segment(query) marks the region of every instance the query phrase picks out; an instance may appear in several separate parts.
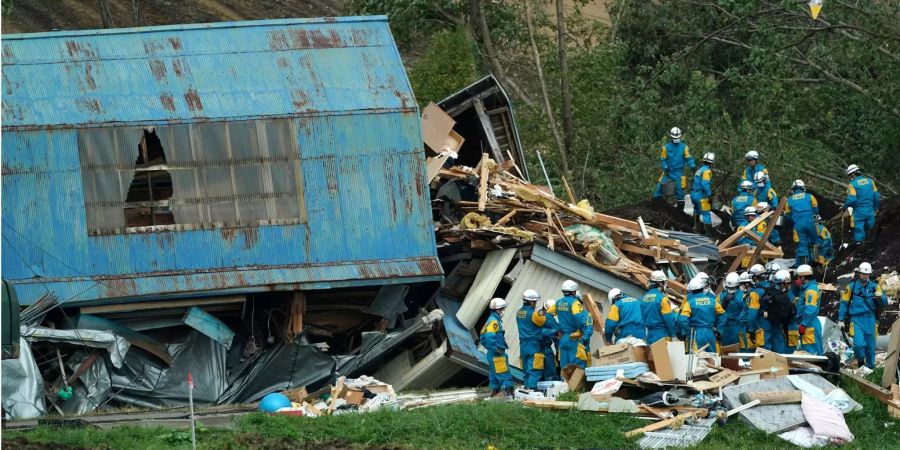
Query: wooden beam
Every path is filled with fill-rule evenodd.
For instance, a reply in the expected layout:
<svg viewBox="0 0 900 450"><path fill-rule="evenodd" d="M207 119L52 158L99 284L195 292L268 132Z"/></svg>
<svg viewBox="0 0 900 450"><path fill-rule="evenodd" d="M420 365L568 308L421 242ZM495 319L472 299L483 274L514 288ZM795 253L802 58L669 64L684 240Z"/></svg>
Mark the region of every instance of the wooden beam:
<svg viewBox="0 0 900 450"><path fill-rule="evenodd" d="M146 310L180 308L194 306L214 305L234 303L241 303L246 301L246 296L241 295L239 296L233 296L187 299L181 299L165 300L149 302L139 302L110 305L90 306L81 307L79 311L83 314L105 314L123 312L130 312Z"/></svg>
<svg viewBox="0 0 900 450"><path fill-rule="evenodd" d="M611 216L599 213L595 213L594 220L604 224L611 225L616 225L623 228L639 232L641 231L638 223L637 222L613 216Z"/></svg>
<svg viewBox="0 0 900 450"><path fill-rule="evenodd" d="M566 192L569 199L572 204L576 204L577 202L573 193L565 177L563 175L562 180L563 184Z"/></svg>
<svg viewBox="0 0 900 450"><path fill-rule="evenodd" d="M590 314L593 320L593 328L595 332L599 333L605 346L606 344L604 334L605 332L603 324L603 316L597 304L589 293L584 294L584 303Z"/></svg>
<svg viewBox="0 0 900 450"><path fill-rule="evenodd" d="M479 190L478 210L482 212L485 210L487 198L487 188L489 172L487 162L489 158L487 153L483 153L480 165Z"/></svg>
<svg viewBox="0 0 900 450"><path fill-rule="evenodd" d="M726 248L730 247L744 234L750 231L757 225L763 221L774 213L774 211L767 211L759 216L748 224L737 231L734 234L718 245L719 248Z"/></svg>
<svg viewBox="0 0 900 450"><path fill-rule="evenodd" d="M627 252L636 253L657 258L658 256L658 252L654 250L630 244L624 243L618 248L621 250ZM685 263L689 263L691 262L690 258L683 256L671 253L667 251L660 254L661 258L671 261Z"/></svg>
<svg viewBox="0 0 900 450"><path fill-rule="evenodd" d="M306 301L305 294L301 291L295 291L291 300L290 314L287 325L286 338L289 342L301 334L303 330L303 317L306 310Z"/></svg>
<svg viewBox="0 0 900 450"><path fill-rule="evenodd" d="M519 211L519 209L513 209L496 222L495 226L501 226L503 225L513 218Z"/></svg>
<svg viewBox="0 0 900 450"><path fill-rule="evenodd" d="M882 403L888 405L893 403L893 396L891 392L851 372L847 369L842 369L840 373L855 383L867 394L873 397Z"/></svg>
<svg viewBox="0 0 900 450"><path fill-rule="evenodd" d="M743 244L737 246L724 249L720 249L719 252L720 257L736 256L747 252L750 248L748 244Z"/></svg>
<svg viewBox="0 0 900 450"><path fill-rule="evenodd" d="M91 367L97 360L100 356L101 352L99 350L95 350L82 362L73 374L69 377L67 381L67 385L71 385L73 383Z"/></svg>
<svg viewBox="0 0 900 450"><path fill-rule="evenodd" d="M787 197L782 197L776 209L770 218L767 224L767 228L762 238L762 242L767 242L772 232L774 231L777 219L782 213L786 205ZM765 247L758 245L750 259L749 266L752 267L760 256Z"/></svg>
<svg viewBox="0 0 900 450"><path fill-rule="evenodd" d="M673 418L660 421L650 425L626 432L624 437L629 438L642 435L646 432L650 432L666 428L673 425L678 426L682 425L689 418L696 418L697 413L691 411L690 413L682 414Z"/></svg>

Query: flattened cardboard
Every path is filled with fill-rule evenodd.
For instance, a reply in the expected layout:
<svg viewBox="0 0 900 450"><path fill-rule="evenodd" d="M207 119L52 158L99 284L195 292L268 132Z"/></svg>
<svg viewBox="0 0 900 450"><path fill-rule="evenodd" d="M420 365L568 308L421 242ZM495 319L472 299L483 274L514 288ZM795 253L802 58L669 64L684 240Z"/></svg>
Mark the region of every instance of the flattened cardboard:
<svg viewBox="0 0 900 450"><path fill-rule="evenodd" d="M645 345L636 347L629 344L616 344L603 347L596 352L597 366L606 366L622 364L633 362L647 362L646 349Z"/></svg>
<svg viewBox="0 0 900 450"><path fill-rule="evenodd" d="M445 141L450 134L456 122L450 116L434 103L432 102L423 109L422 114L422 134L424 143L431 151L431 156L440 153Z"/></svg>

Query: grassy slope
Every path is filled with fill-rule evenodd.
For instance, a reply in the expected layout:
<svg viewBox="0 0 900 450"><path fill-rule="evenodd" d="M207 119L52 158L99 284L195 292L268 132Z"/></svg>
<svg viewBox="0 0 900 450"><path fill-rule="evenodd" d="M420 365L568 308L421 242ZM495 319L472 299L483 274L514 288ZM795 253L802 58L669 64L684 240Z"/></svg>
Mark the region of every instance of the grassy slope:
<svg viewBox="0 0 900 450"><path fill-rule="evenodd" d="M525 408L513 403L482 402L397 412L382 411L366 415L352 414L312 419L253 414L244 419L236 431L203 430L199 436L199 447L221 449L236 448L320 448L321 443L330 443L325 448L376 448L483 449L491 445L499 449L522 448L637 448L636 440L624 440L622 432L650 423L622 415L600 415L583 412L559 412ZM14 438L24 438L33 443L55 443L55 448L78 447L124 449L190 448L189 433L164 429L120 428L108 431L41 427L26 433L3 433L4 447ZM889 420L885 407L850 385L845 387L848 393L863 404L864 410L847 416L848 425L857 438L851 448L900 448L900 422ZM703 449L776 448L789 447L786 442L750 428L737 420L732 420L727 426L716 428L702 444Z"/></svg>

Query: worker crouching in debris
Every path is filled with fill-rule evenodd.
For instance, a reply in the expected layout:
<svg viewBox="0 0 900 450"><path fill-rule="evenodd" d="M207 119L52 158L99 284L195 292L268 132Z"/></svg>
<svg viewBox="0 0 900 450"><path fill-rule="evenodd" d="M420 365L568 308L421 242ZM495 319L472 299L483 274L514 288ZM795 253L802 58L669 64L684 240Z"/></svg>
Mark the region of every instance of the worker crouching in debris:
<svg viewBox="0 0 900 450"><path fill-rule="evenodd" d="M480 341L486 350L486 357L489 370L489 385L492 397L499 396L503 390L510 396L514 387L513 379L509 369L507 351L508 347L502 325L502 316L507 304L503 298L495 298L490 301L489 306L491 312L480 334Z"/></svg>
<svg viewBox="0 0 900 450"><path fill-rule="evenodd" d="M577 295L578 284L571 280L566 280L562 284L563 297L556 301L556 309L561 335L559 352L560 366L564 367L571 364L584 368L589 360L589 341L593 331L592 322L589 314L585 309Z"/></svg>
<svg viewBox="0 0 900 450"><path fill-rule="evenodd" d="M734 197L731 203L733 214L732 219L732 223L735 229L738 229L743 226L747 225L748 222L743 214L744 211L749 207L755 206L757 202L755 198L755 187L752 181L745 180L741 182L739 194Z"/></svg>
<svg viewBox="0 0 900 450"><path fill-rule="evenodd" d="M860 368L864 365L870 369L874 369L875 361L875 347L877 327L877 319L883 309L888 305L888 301L877 282L871 280L872 268L868 262L862 262L856 270L856 276L848 285L842 295L838 315L838 326L842 331L845 326L845 320L848 315L851 323L849 332L853 340L853 350Z"/></svg>
<svg viewBox="0 0 900 450"><path fill-rule="evenodd" d="M547 324L545 324L545 331L552 330L552 334L545 332L542 344L542 352L544 355L544 368L542 380L547 381L555 381L560 380L560 376L558 368L558 357L557 353L560 345L560 332L555 303L556 299L547 299L544 304L545 316L547 320Z"/></svg>
<svg viewBox="0 0 900 450"><path fill-rule="evenodd" d="M703 155L702 166L695 171L691 194L691 200L693 204L693 213L694 217L695 231L701 232L700 228L702 223L702 232L708 236L713 237L712 226L711 206L712 196L712 166L714 162L715 156L713 152L708 152Z"/></svg>
<svg viewBox="0 0 900 450"><path fill-rule="evenodd" d="M650 281L651 289L647 292L641 300L641 311L644 325L646 326L647 336L647 343L652 344L662 339L671 340L675 334L675 322L676 316L671 307L670 301L666 293L667 282L667 278L664 272L658 270L651 272Z"/></svg>
<svg viewBox="0 0 900 450"><path fill-rule="evenodd" d="M761 305L762 313L769 325L769 335L765 337L771 350L780 353L788 353L786 337L789 331L789 326L796 316L790 290L791 276L787 270L779 270L775 273L772 285L766 290Z"/></svg>
<svg viewBox="0 0 900 450"><path fill-rule="evenodd" d="M608 294L608 299L612 305L606 319L605 328L605 337L608 343L614 343L614 338L619 339L630 337L646 340L646 330L644 321L642 316L641 303L636 299L626 295L616 288L612 288Z"/></svg>
<svg viewBox="0 0 900 450"><path fill-rule="evenodd" d="M744 311L743 291L738 289L740 277L736 272L728 273L725 279L725 289L718 295L718 302L725 312L723 323L721 329L721 345L725 346L739 343L739 335L742 330L740 322L741 316Z"/></svg>
<svg viewBox="0 0 900 450"><path fill-rule="evenodd" d="M698 275L689 282L687 299L682 305L678 323L679 332L682 338L687 338L692 350L704 349L709 352L718 352L717 343L718 330L724 325L725 313L714 294L707 290L707 283Z"/></svg>
<svg viewBox="0 0 900 450"><path fill-rule="evenodd" d="M518 329L522 367L525 374L524 379L524 387L528 389L537 389L537 384L542 378L546 362L545 355L542 348L545 339L554 336L558 330L558 326L552 317L548 319L546 312L543 308L535 307L541 298L537 291L530 289L523 292L523 307L517 312L516 319Z"/></svg>
<svg viewBox="0 0 900 450"><path fill-rule="evenodd" d="M816 282L814 278L811 266L804 264L797 268L796 273L797 277L801 279L802 284L798 301L798 308L802 308L802 313L800 313L799 330L802 350L808 353L816 355L820 355L824 354L822 339L822 331L818 316L819 312L821 295Z"/></svg>

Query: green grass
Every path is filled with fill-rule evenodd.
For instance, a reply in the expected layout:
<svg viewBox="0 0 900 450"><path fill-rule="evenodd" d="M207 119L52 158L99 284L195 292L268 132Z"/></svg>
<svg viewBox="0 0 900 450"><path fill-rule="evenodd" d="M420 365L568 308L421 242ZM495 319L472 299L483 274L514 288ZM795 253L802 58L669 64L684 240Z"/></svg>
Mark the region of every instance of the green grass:
<svg viewBox="0 0 900 450"><path fill-rule="evenodd" d="M254 413L246 416L235 430L201 430L197 447L208 449L286 449L290 448L375 449L484 449L492 446L499 449L540 448L637 448L637 439L626 440L621 433L651 423L625 415L610 415L573 411L552 411L523 407L517 403L480 402L406 411L381 411L363 415L349 414L318 418L301 418ZM4 447L12 442L53 443L56 449L73 448L148 449L190 448L189 432L157 428L152 429L125 427L108 430L77 428L54 428L43 426L27 432L3 432ZM850 382L844 386L850 395L864 406L864 410L845 416L856 439L850 448L869 449L899 448L900 444L900 422L889 419L884 405L866 396ZM717 426L701 445L703 449L784 448L790 447L786 442L753 429L733 417L725 427Z"/></svg>

